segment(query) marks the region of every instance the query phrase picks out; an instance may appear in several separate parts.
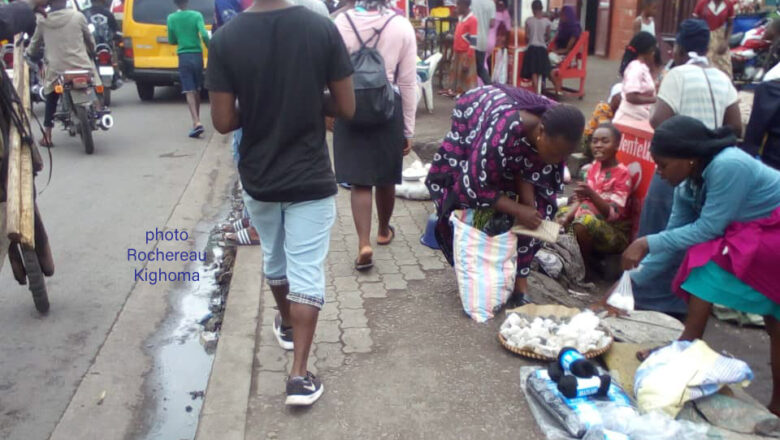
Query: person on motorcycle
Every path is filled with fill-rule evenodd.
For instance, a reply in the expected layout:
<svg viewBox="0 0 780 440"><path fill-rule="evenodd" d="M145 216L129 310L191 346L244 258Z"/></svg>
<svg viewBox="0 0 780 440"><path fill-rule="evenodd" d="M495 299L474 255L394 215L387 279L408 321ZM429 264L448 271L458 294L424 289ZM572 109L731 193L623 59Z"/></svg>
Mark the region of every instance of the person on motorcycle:
<svg viewBox="0 0 780 440"><path fill-rule="evenodd" d="M119 28L115 17L109 8L107 0L92 0L91 7L83 10L83 14L87 17L88 21L94 25L99 29L105 25L107 32L96 32L95 38L97 43L104 43L112 45L116 38L119 31Z"/></svg>
<svg viewBox="0 0 780 440"><path fill-rule="evenodd" d="M46 96L46 104L44 121L45 135L41 142L41 146L52 146L52 138L53 118L56 112L60 96L53 89L59 76L68 70L88 70L92 72L92 81L95 86L102 86L90 53L95 51L95 41L88 27L87 19L83 14L67 5L67 0L50 0L49 4L51 8L46 17L39 20L27 53L32 57L39 57L42 49L46 66L46 71L44 89ZM96 108L99 113L103 111L100 101L96 100Z"/></svg>
<svg viewBox="0 0 780 440"><path fill-rule="evenodd" d="M119 25L113 13L109 7L111 2L108 0L92 0L91 7L82 11L89 21L94 27L93 35L97 45L105 44L110 47L112 63L117 65L118 56L116 43L121 40ZM115 71L112 83L117 84L119 81L119 70L115 68Z"/></svg>

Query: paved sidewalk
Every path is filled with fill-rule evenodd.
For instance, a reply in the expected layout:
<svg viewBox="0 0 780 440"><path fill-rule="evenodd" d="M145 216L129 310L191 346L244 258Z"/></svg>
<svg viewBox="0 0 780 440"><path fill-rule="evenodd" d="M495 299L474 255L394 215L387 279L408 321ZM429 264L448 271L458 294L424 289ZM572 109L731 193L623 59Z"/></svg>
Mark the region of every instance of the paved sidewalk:
<svg viewBox="0 0 780 440"><path fill-rule="evenodd" d="M462 312L454 278L440 254L421 245L419 239L432 205L428 202L398 201L392 224L396 227L397 237L391 246L375 246L375 269L365 274L358 274L352 267L357 245L347 191L341 190L338 196L338 220L333 229L330 254L327 263L327 302L321 313L309 367L324 380L324 396L310 409L289 409L284 406L285 379L292 361L292 352L284 352L277 344L270 326L276 312L270 290L263 288L254 370L247 417L246 438L257 439L273 438L362 439L385 438L498 438L523 432L526 439L542 438L528 410L517 381L519 368L525 362L503 350L495 340L500 319L481 325L473 322Z"/></svg>

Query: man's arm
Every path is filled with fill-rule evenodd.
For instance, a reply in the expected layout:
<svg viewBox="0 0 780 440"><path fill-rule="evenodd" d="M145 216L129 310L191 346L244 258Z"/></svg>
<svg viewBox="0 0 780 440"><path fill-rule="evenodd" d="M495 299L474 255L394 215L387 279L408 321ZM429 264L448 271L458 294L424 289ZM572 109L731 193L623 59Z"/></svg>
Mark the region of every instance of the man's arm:
<svg viewBox="0 0 780 440"><path fill-rule="evenodd" d="M175 20L172 20L170 15L167 19L167 25L168 43L172 45L178 45L178 42L176 37Z"/></svg>
<svg viewBox="0 0 780 440"><path fill-rule="evenodd" d="M336 117L340 119L349 120L354 116L355 110L355 99L352 79L351 75L339 80L333 81L328 83L329 93L325 93L324 106L323 112L328 116Z"/></svg>
<svg viewBox="0 0 780 440"><path fill-rule="evenodd" d="M657 99L655 107L653 113L650 120L650 124L654 129L661 125L665 121L675 115L671 107L662 99Z"/></svg>
<svg viewBox="0 0 780 440"><path fill-rule="evenodd" d="M202 39L205 46L207 47L209 46L210 38L207 29L205 28L205 24L202 15L200 15L198 22L198 26L200 33Z"/></svg>
<svg viewBox="0 0 780 440"><path fill-rule="evenodd" d="M226 134L240 128L240 120L236 97L234 93L209 91L209 95L211 106L211 110L212 122L215 129L222 134Z"/></svg>
<svg viewBox="0 0 780 440"><path fill-rule="evenodd" d="M733 130L735 134L738 138L741 138L743 133L743 126L741 112L738 101L725 108L723 125L730 126Z"/></svg>

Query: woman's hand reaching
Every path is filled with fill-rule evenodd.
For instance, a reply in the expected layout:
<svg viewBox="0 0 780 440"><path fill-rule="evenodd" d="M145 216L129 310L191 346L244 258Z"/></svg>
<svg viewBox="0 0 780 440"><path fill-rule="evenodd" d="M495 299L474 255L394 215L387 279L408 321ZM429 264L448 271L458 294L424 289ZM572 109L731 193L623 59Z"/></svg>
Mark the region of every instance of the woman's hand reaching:
<svg viewBox="0 0 780 440"><path fill-rule="evenodd" d="M514 215L518 223L523 226L530 229L536 229L540 226L542 222L542 218L538 211L530 206L524 205L518 205L517 211Z"/></svg>
<svg viewBox="0 0 780 440"><path fill-rule="evenodd" d="M621 261L623 270L630 270L636 268L648 253L649 251L649 246L646 237L641 238L636 240L623 252Z"/></svg>

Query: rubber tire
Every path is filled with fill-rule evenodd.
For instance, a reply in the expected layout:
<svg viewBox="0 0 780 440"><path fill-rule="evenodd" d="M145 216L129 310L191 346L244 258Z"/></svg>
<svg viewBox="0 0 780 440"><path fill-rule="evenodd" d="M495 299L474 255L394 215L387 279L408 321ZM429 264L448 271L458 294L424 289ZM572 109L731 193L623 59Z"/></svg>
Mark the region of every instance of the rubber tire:
<svg viewBox="0 0 780 440"><path fill-rule="evenodd" d="M22 246L22 252L23 260L28 281L28 287L31 292L35 306L39 313L44 314L48 312L50 307L44 275L41 269L38 261L38 257L34 249L26 249Z"/></svg>
<svg viewBox="0 0 780 440"><path fill-rule="evenodd" d="M143 82L136 82L137 91L139 98L143 101L152 101L154 98L154 91L155 87L153 85Z"/></svg>
<svg viewBox="0 0 780 440"><path fill-rule="evenodd" d="M76 109L77 115L79 122L79 132L82 142L84 145L86 154L90 155L94 153L94 142L92 134L92 128L87 113L87 109L82 106L77 106Z"/></svg>
<svg viewBox="0 0 780 440"><path fill-rule="evenodd" d="M102 95L103 101L103 105L106 107L110 107L111 103L111 89L107 87L105 87Z"/></svg>

